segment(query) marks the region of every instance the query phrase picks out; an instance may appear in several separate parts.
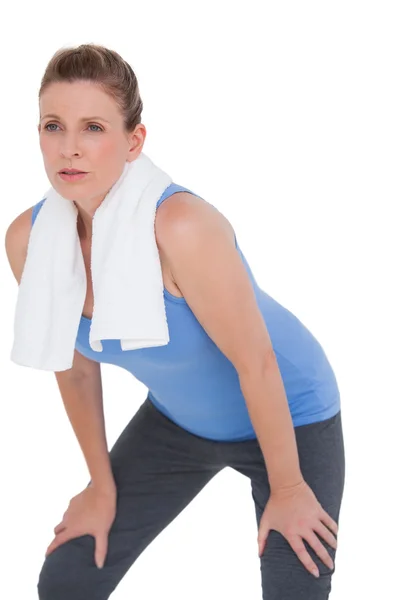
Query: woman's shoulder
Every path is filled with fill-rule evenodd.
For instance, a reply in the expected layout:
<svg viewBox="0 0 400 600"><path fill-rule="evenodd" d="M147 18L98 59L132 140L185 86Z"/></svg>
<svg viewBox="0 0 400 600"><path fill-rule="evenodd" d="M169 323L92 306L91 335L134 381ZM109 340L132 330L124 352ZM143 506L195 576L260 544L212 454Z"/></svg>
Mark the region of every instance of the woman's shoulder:
<svg viewBox="0 0 400 600"><path fill-rule="evenodd" d="M7 229L5 237L5 245L7 255L11 269L19 285L22 274L26 258L29 239L32 227L32 217L34 206L32 206L21 213L11 222Z"/></svg>
<svg viewBox="0 0 400 600"><path fill-rule="evenodd" d="M228 232L235 245L235 232L229 220L214 206L202 198L188 191L178 191L165 198L156 210L155 226L157 241L161 246L169 239L172 228L184 226L188 226L201 224L208 228L220 227Z"/></svg>

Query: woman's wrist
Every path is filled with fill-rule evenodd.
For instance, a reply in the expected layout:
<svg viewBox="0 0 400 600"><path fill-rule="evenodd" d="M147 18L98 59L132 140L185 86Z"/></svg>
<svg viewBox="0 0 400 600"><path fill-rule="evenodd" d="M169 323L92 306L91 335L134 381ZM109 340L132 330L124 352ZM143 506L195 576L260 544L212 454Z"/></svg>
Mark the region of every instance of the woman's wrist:
<svg viewBox="0 0 400 600"><path fill-rule="evenodd" d="M90 482L89 486L96 490L99 493L103 495L108 495L112 496L116 494L116 485L114 480L100 481L96 481L96 480Z"/></svg>

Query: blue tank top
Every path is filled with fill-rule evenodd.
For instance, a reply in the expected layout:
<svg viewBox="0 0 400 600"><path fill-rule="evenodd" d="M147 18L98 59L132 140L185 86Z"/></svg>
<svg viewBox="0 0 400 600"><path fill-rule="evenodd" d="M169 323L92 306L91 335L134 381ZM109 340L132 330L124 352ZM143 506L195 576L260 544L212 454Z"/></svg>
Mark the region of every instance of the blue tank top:
<svg viewBox="0 0 400 600"><path fill-rule="evenodd" d="M256 437L241 389L236 369L207 334L184 299L173 295L164 288L164 295L170 342L164 346L122 351L119 340L102 340L103 352L93 351L89 344L90 319L82 316L77 333L75 349L83 355L97 362L116 365L127 370L148 388L149 399L164 415L186 430L201 437L218 441L242 441ZM239 247L235 236L236 247L247 271L256 295L258 305L269 333L282 377L294 427L331 418L340 410L340 394L333 370L320 344L312 334L291 312L276 301L258 286L245 257ZM157 204L157 209L162 202L173 194L182 191L195 194L183 186L172 183L164 192ZM35 205L32 217L32 225L45 199Z"/></svg>

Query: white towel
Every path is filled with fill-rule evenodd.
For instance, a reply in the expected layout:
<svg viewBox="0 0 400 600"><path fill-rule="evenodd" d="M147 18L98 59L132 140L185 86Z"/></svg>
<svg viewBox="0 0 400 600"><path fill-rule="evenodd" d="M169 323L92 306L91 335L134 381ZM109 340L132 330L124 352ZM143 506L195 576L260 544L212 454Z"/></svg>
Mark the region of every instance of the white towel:
<svg viewBox="0 0 400 600"><path fill-rule="evenodd" d="M161 265L155 235L156 203L173 180L142 152L136 160L126 164L120 177L109 191L93 217L91 265L94 299L94 307L89 337L90 346L95 351L102 352L101 340L114 339L120 340L122 350L128 350L167 345L170 339L166 315ZM86 295L87 284L85 267L77 229L78 211L73 201L63 198L54 188L50 188L31 231L26 260L20 283L15 313L14 331L15 337L10 359L17 364L43 370L62 371L72 367L75 344Z"/></svg>

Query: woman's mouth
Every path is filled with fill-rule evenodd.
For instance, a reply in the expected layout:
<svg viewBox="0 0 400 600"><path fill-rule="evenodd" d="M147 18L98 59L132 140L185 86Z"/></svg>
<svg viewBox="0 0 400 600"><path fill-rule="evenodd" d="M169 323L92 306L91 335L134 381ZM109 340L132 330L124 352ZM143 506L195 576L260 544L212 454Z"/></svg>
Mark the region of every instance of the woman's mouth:
<svg viewBox="0 0 400 600"><path fill-rule="evenodd" d="M71 173L62 171L58 173L58 174L62 180L70 182L81 180L89 173L81 172L73 172Z"/></svg>

